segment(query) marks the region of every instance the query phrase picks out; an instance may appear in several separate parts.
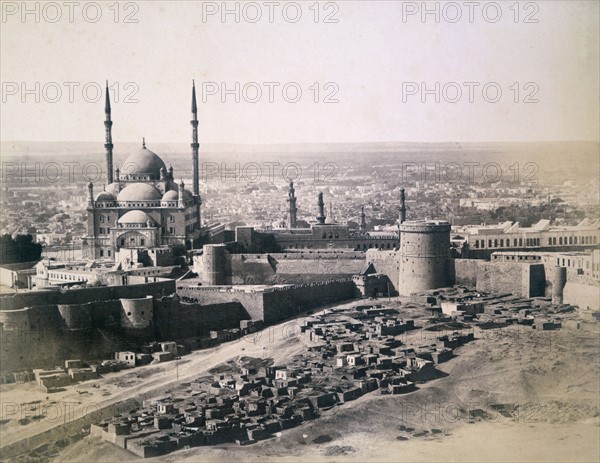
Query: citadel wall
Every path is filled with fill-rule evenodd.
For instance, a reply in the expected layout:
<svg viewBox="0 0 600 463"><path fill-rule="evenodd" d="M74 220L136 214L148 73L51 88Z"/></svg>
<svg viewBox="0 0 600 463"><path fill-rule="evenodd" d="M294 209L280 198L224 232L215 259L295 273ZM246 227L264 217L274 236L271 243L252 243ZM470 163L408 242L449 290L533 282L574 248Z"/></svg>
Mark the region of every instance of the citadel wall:
<svg viewBox="0 0 600 463"><path fill-rule="evenodd" d="M216 269L212 251L194 257L194 269L204 285L241 285L264 284L274 285L279 284L302 284L322 281L324 279L335 279L348 278L360 272L364 266L364 252L352 252L321 250L314 251L259 254L231 254L225 252L226 258L220 261L222 265L220 269ZM221 275L220 283L214 283L214 275Z"/></svg>
<svg viewBox="0 0 600 463"><path fill-rule="evenodd" d="M233 301L238 302L252 319L271 323L296 314L300 310L339 301L355 298L355 286L351 279L343 279L268 288L242 288L195 286L187 284L179 285L177 291L180 296L194 300L203 305L220 303Z"/></svg>
<svg viewBox="0 0 600 463"><path fill-rule="evenodd" d="M169 279L164 280L142 284L138 284L122 286L92 287L58 291L32 291L24 293L13 294L0 297L0 306L1 310L9 310L26 307L44 305L69 304L79 304L97 301L134 298L142 298L150 295L155 297L175 293L176 281Z"/></svg>
<svg viewBox="0 0 600 463"><path fill-rule="evenodd" d="M110 357L115 351L134 349L144 343L155 340L175 340L197 336L206 336L210 330L239 327L239 321L250 318L240 303L229 300L208 305L203 305L182 301L175 295L162 296L164 288L175 287L175 281L169 281L167 286L162 282L150 286L149 291L161 297L148 296L84 301L92 297L129 296L140 294L140 287L96 288L89 288L62 292L43 293L62 303L58 304L49 303L9 310L0 309L0 370L5 371L26 368L40 368L59 363L69 358L96 359ZM33 297L11 298L11 305L15 306L18 302L39 300L40 293L31 293ZM80 303L72 303L72 299L81 299ZM79 293L81 298L74 297Z"/></svg>
<svg viewBox="0 0 600 463"><path fill-rule="evenodd" d="M397 291L397 288L400 276L400 266L399 251L386 251L373 249L366 252L366 257L365 261L366 265L372 264L376 273L379 273L387 275L390 281L390 287L391 291Z"/></svg>
<svg viewBox="0 0 600 463"><path fill-rule="evenodd" d="M501 294L510 293L523 297L536 297L545 295L545 285L544 268L543 264L535 263L491 262L481 261L478 265L476 286L477 290L491 293Z"/></svg>

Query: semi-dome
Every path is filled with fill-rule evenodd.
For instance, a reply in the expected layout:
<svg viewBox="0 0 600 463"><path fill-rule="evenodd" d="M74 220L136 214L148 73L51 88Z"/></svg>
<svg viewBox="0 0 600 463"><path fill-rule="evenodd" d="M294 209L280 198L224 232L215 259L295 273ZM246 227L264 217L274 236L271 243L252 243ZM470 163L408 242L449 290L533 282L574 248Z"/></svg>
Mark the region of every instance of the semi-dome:
<svg viewBox="0 0 600 463"><path fill-rule="evenodd" d="M140 210L131 210L119 218L117 222L121 224L147 224L148 220L149 222L154 223L151 217L146 213Z"/></svg>
<svg viewBox="0 0 600 463"><path fill-rule="evenodd" d="M117 199L119 201L143 201L160 200L162 195L158 189L153 186L149 184L143 183L134 183L127 186L118 194Z"/></svg>
<svg viewBox="0 0 600 463"><path fill-rule="evenodd" d="M103 191L96 195L95 201L100 202L107 202L114 201L115 199L113 195L106 191Z"/></svg>
<svg viewBox="0 0 600 463"><path fill-rule="evenodd" d="M178 200L179 196L178 192L175 190L170 190L165 193L162 198L163 201L174 201Z"/></svg>
<svg viewBox="0 0 600 463"><path fill-rule="evenodd" d="M114 197L115 197L118 195L119 189L119 185L115 182L113 182L106 186L105 191L106 192L110 194Z"/></svg>
<svg viewBox="0 0 600 463"><path fill-rule="evenodd" d="M128 175L150 175L155 179L160 179L161 169L166 170L166 166L162 159L156 154L148 149L144 145L142 148L128 157L123 164L122 172L127 172Z"/></svg>

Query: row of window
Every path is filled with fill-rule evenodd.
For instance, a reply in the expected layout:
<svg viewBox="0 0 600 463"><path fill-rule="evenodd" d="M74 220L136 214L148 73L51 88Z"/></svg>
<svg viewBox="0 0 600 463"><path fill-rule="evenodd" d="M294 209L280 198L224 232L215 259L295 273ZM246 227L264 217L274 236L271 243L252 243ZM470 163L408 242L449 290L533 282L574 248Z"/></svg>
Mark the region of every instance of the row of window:
<svg viewBox="0 0 600 463"><path fill-rule="evenodd" d="M354 250L357 251L369 249L393 249L396 247L391 243L368 243L370 244L363 243L361 247L361 243L356 246ZM302 249L319 248L322 247L318 245L312 246L314 245L296 244L291 244L291 245L284 246L288 249Z"/></svg>
<svg viewBox="0 0 600 463"><path fill-rule="evenodd" d="M570 236L568 237L559 237L557 242L557 237L548 237L548 245L565 245L569 244L569 245L573 244L577 245L578 244L597 244L597 236L587 236L581 237L580 241L578 236Z"/></svg>
<svg viewBox="0 0 600 463"><path fill-rule="evenodd" d="M99 222L103 223L105 220L105 218L107 222L111 222L111 216L106 216L100 215L99 218ZM175 221L175 217L173 216L169 216L168 218L169 222L173 222ZM162 220L164 221L167 219L163 215ZM188 217L186 214L186 218Z"/></svg>
<svg viewBox="0 0 600 463"><path fill-rule="evenodd" d="M50 279L55 279L73 281L87 281L87 278L83 276L76 275L70 274L66 274L53 272L49 272L49 275L48 273Z"/></svg>
<svg viewBox="0 0 600 463"><path fill-rule="evenodd" d="M540 246L540 238L525 238L527 239L519 238L514 238L513 242L512 247L535 246ZM507 239L487 239L487 248L498 248L511 247L511 241L508 237ZM486 248L486 240L482 239L483 240L475 240L474 247L477 248Z"/></svg>
<svg viewBox="0 0 600 463"><path fill-rule="evenodd" d="M511 241L510 237L505 239L487 239L487 248L521 247L540 246L540 238L513 238L511 247ZM597 236L588 236L580 237L581 239L577 236L571 236L567 237L548 237L547 244L551 246L558 245L596 244L597 244ZM486 248L486 240L482 239L476 239L473 246L477 249L482 249Z"/></svg>

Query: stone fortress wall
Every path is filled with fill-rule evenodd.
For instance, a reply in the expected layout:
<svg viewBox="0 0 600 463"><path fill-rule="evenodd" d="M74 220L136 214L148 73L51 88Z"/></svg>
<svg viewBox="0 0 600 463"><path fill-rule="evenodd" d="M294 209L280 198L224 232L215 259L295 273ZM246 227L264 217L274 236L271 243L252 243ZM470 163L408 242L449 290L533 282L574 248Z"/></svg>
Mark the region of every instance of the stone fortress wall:
<svg viewBox="0 0 600 463"><path fill-rule="evenodd" d="M68 291L23 293L15 297L3 297L0 313L0 367L2 371L10 371L14 369L46 367L72 357L87 359L104 358L119 350L129 350L143 343L155 340L173 340L197 336L209 336L209 330L239 327L239 321L250 318L239 302L228 301L204 305L182 301L175 293L175 280L130 286L74 289ZM17 306L24 303L31 304L24 307Z"/></svg>

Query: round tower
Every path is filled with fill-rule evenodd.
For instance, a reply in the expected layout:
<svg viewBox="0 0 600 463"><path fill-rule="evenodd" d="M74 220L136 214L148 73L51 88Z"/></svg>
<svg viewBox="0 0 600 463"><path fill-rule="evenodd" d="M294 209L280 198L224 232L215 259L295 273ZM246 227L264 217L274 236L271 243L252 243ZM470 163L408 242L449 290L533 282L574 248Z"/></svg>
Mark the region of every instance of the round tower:
<svg viewBox="0 0 600 463"><path fill-rule="evenodd" d="M226 246L222 244L203 245L203 279L206 285L222 285L226 284Z"/></svg>
<svg viewBox="0 0 600 463"><path fill-rule="evenodd" d="M554 276L552 287L552 303L559 305L563 303L563 296L564 288L566 284L567 280L567 267L562 267L556 266Z"/></svg>
<svg viewBox="0 0 600 463"><path fill-rule="evenodd" d="M406 221L400 224L400 267L398 287L400 295L405 296L415 293L437 288L449 286L448 267L448 257L450 246L450 235L451 225L445 221L428 221Z"/></svg>

